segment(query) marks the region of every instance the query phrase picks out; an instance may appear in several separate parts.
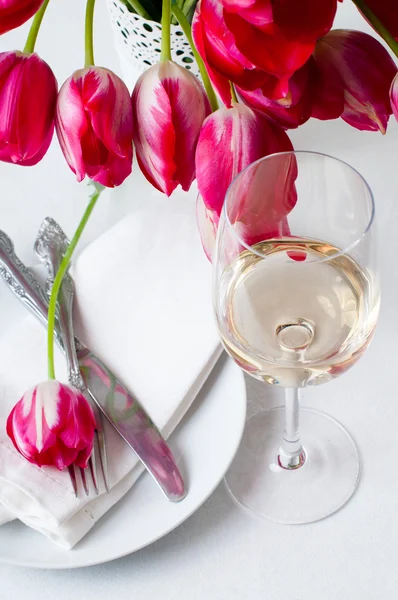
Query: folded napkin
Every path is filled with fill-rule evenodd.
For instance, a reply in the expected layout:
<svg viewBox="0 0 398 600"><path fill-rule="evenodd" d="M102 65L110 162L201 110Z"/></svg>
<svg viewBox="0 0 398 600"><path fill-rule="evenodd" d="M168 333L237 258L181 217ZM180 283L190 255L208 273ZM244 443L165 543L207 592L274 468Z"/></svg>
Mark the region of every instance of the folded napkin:
<svg viewBox="0 0 398 600"><path fill-rule="evenodd" d="M187 410L215 363L220 352L211 309L211 269L202 251L197 233L193 205L185 196L143 208L123 220L84 250L77 260L73 272L77 290L76 333L114 372L145 407L165 437L169 436ZM111 492L107 494L74 497L67 471L60 472L54 468L39 468L26 462L15 450L5 433L5 421L12 406L29 387L46 378L46 337L44 328L31 317L27 318L0 340L0 507L0 524L10 518L17 518L65 548L71 548L90 530L97 520L129 490L142 471L141 465L131 450L111 427L105 422ZM65 362L60 352L56 353L56 371L59 379L66 381Z"/></svg>

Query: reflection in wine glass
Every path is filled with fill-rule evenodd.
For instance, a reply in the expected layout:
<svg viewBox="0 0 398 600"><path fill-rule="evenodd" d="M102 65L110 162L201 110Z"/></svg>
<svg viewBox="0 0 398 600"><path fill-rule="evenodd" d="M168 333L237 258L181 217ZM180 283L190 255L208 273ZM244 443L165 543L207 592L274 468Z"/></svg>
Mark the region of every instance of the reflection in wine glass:
<svg viewBox="0 0 398 600"><path fill-rule="evenodd" d="M285 388L285 407L263 411L248 420L242 444L226 480L231 493L242 505L260 515L282 523L303 523L318 520L336 511L350 498L356 487L359 475L358 453L352 438L340 424L324 413L302 408L300 419L303 445L299 433L299 388L327 382L344 372L356 362L367 347L374 331L379 310L380 296L374 241L374 205L371 191L362 177L348 165L334 158L312 152L288 152L270 156L253 163L238 176L229 188L219 226L214 261L214 303L220 336L226 349L241 368L258 379Z"/></svg>

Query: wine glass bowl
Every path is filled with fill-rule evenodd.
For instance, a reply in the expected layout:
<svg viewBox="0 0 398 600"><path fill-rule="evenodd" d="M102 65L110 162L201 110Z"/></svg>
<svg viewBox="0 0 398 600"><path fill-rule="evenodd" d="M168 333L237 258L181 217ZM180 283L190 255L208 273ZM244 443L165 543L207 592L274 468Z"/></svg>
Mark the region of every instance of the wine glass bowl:
<svg viewBox="0 0 398 600"><path fill-rule="evenodd" d="M274 494L273 486L282 487L278 468L296 472L294 487L291 473L287 473L283 494L285 502L293 494L299 501L298 488L308 484L308 471L330 436L335 440L334 459L342 452L352 456L352 476L347 478L349 489L337 490L337 502L329 488L330 501L322 500L322 517L331 513L351 496L358 479L359 459L352 439L339 424L319 412L303 413L303 418L312 421L310 439L304 437L305 451L298 435L298 389L327 382L343 373L359 359L369 344L376 325L380 301L380 292L376 260L374 226L374 202L369 186L357 171L338 159L312 152L288 152L269 156L250 165L234 181L228 191L219 225L214 261L214 304L219 333L225 348L241 368L254 377L287 390L286 410L279 410L279 422L274 411L266 411L249 422L241 448L227 478L227 483L237 500L257 513L281 522L306 522L322 518L308 506L291 521L288 508L279 503L277 510L265 500ZM269 423L281 429L285 412L285 434L282 443L270 449ZM262 507L259 512L248 491L254 487L248 483L254 479L261 484ZM322 475L336 487L336 473L331 472L336 466L324 464ZM254 452L267 464L262 475L254 471L255 460L249 458ZM242 490L242 472L245 472L246 489ZM239 478L233 475L239 463Z"/></svg>

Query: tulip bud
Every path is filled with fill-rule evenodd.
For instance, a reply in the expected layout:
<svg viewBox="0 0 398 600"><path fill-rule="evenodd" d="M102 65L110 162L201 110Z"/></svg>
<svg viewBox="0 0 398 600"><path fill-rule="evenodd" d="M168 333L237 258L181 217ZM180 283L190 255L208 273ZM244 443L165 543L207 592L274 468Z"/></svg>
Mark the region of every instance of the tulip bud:
<svg viewBox="0 0 398 600"><path fill-rule="evenodd" d="M198 225L206 255L210 258L221 212L227 190L233 179L247 166L258 159L273 153L289 151L293 149L287 134L264 114L241 104L236 104L231 108L221 108L206 119L199 137L196 153L196 174L200 196L197 206L197 215ZM264 239L275 226L274 220L279 224L282 219L281 213L273 210L265 216L264 221L259 220L255 235ZM295 196L289 199L291 210L295 202Z"/></svg>
<svg viewBox="0 0 398 600"><path fill-rule="evenodd" d="M61 148L68 164L76 176L78 181L82 181L86 175L93 180L107 187L119 186L130 175L132 168L132 147L133 121L130 97L127 87L121 79L108 69L92 66L75 72L62 86L58 97L56 109L56 129Z"/></svg>
<svg viewBox="0 0 398 600"><path fill-rule="evenodd" d="M52 139L54 127L54 117L57 92L57 82L53 73L49 66L35 54L29 55L16 51L0 53L0 160L27 166L32 166L39 162L47 151Z"/></svg>
<svg viewBox="0 0 398 600"><path fill-rule="evenodd" d="M179 183L186 192L195 178L195 149L203 121L211 111L209 102L201 84L193 75L183 68L170 61L165 61L153 66L140 76L132 93L132 102L135 125L134 140L138 163L145 176L152 185L169 196Z"/></svg>
<svg viewBox="0 0 398 600"><path fill-rule="evenodd" d="M12 410L7 421L7 433L19 453L30 462L40 467L45 466L56 466L60 471L72 464L85 468L92 451L95 426L95 420L93 412L88 402L80 392L55 380L51 380L40 383L26 392Z"/></svg>
<svg viewBox="0 0 398 600"><path fill-rule="evenodd" d="M339 93L344 110L341 115L346 122L360 130L380 131L385 133L391 109L389 94L391 83L397 71L395 64L388 53L380 43L370 35L359 31L333 30L318 41L314 54L316 65L323 79L324 92L323 97L333 95L327 91L333 89L335 104L338 108ZM315 92L313 115L320 118L331 118L322 106L322 102Z"/></svg>
<svg viewBox="0 0 398 600"><path fill-rule="evenodd" d="M35 14L43 3L43 0L2 0L0 3L0 35L4 33L20 26Z"/></svg>

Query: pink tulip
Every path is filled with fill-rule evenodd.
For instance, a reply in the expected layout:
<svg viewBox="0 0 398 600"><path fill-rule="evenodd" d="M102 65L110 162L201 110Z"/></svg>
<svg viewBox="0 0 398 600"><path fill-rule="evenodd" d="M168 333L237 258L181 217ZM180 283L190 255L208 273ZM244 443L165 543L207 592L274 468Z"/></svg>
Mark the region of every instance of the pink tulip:
<svg viewBox="0 0 398 600"><path fill-rule="evenodd" d="M227 190L235 176L250 164L260 158L273 153L293 150L292 145L286 133L262 113L241 104L236 104L231 108L220 108L205 120L199 139L196 152L196 175L200 195L197 206L197 219L205 253L210 259L221 212ZM247 236L255 235L264 237L280 223L285 215L272 211L258 221L259 230L247 232ZM296 200L292 197L290 210Z"/></svg>
<svg viewBox="0 0 398 600"><path fill-rule="evenodd" d="M314 56L322 81L314 95L313 116L320 118L330 118L330 111L325 108L324 99L328 97L336 114L340 105L343 109L342 119L357 129L385 132L391 111L389 96L389 90L397 69L389 54L379 42L371 36L363 32L343 30L332 30L317 43Z"/></svg>
<svg viewBox="0 0 398 600"><path fill-rule="evenodd" d="M211 110L209 102L203 88L197 79L185 69L170 61L165 61L155 65L142 74L137 82L132 95L132 101L135 124L134 139L138 162L144 175L156 188L169 196L179 183L186 192L195 178L195 150L200 131L204 120Z"/></svg>
<svg viewBox="0 0 398 600"><path fill-rule="evenodd" d="M56 466L60 471L72 464L85 468L92 451L95 426L95 421L92 409L82 394L76 390L55 380L50 380L39 384L27 391L11 411L7 421L7 433L19 453L30 462L40 467L45 466Z"/></svg>
<svg viewBox="0 0 398 600"><path fill-rule="evenodd" d="M394 77L390 90L390 98L392 110L396 120L398 121L398 74Z"/></svg>
<svg viewBox="0 0 398 600"><path fill-rule="evenodd" d="M43 0L0 0L0 34L4 33L20 26L35 14L43 3Z"/></svg>
<svg viewBox="0 0 398 600"><path fill-rule="evenodd" d="M55 106L57 94L57 82L53 73L49 66L35 54L28 55L18 51L0 53L0 160L27 166L34 165L40 161L47 151L53 135Z"/></svg>
<svg viewBox="0 0 398 600"><path fill-rule="evenodd" d="M337 6L337 0L300 0L205 0L201 0L200 10L197 16L202 23L202 32L203 42L198 47L199 52L212 69L245 90L254 90L263 86L270 74L280 80L280 87L286 86L289 79L311 56L317 39L328 32L332 25Z"/></svg>
<svg viewBox="0 0 398 600"><path fill-rule="evenodd" d="M86 175L91 179L107 187L119 186L130 175L132 168L132 151L133 119L129 92L123 81L109 69L93 66L75 72L63 85L59 93L56 110L56 129L61 148L68 164L76 176L78 181L82 181Z"/></svg>

